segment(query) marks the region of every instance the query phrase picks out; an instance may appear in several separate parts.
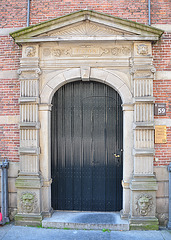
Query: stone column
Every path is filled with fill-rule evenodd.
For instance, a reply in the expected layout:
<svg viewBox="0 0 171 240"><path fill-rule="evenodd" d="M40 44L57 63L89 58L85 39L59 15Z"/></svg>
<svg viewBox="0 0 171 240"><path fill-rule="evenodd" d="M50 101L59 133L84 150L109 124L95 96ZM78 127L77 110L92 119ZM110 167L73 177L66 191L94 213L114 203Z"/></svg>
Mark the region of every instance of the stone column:
<svg viewBox="0 0 171 240"><path fill-rule="evenodd" d="M130 226L130 229L158 229L158 221L155 216L156 210L156 195L157 185L155 177L153 173L154 144L154 109L153 86L153 82L155 69L154 69L152 61L151 48L151 42L135 42L134 45L134 57L132 60L132 68L131 70L133 82L134 108L134 122L133 126L134 134L134 150L133 148L134 167L133 178L130 186L131 192Z"/></svg>
<svg viewBox="0 0 171 240"><path fill-rule="evenodd" d="M39 61L38 54L39 48L37 44L30 45L23 45L22 50L22 58L20 62L20 69L18 70L20 82L20 97L19 101L20 105L20 146L19 150L20 158L20 169L18 178L16 179L17 197L17 214L15 217L15 225L37 225L41 223L42 217L41 195L41 191L42 183L40 174L39 169L39 156L40 152L39 141L39 133L40 125L38 113L39 97L39 76L41 72L39 66Z"/></svg>
<svg viewBox="0 0 171 240"><path fill-rule="evenodd" d="M51 185L52 181L51 176L51 109L52 105L50 104L40 104L39 107L39 117L41 122L40 137L40 145L41 149L40 160L40 170L42 177L43 175L42 199L43 199L42 203L42 207L43 215L47 217L50 217L52 213L51 202Z"/></svg>
<svg viewBox="0 0 171 240"><path fill-rule="evenodd" d="M124 104L122 105L123 113L123 130L124 128L123 135L123 179L122 183L123 189L123 208L121 212L121 217L124 218L128 218L130 210L130 182L132 178L133 164L132 152L133 140L132 123L133 125L133 105L131 104Z"/></svg>

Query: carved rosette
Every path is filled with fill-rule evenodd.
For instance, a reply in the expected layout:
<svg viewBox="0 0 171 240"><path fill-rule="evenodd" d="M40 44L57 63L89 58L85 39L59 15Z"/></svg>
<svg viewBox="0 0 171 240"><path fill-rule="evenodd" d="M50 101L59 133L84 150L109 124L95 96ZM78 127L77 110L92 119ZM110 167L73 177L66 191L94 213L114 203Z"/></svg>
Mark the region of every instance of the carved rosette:
<svg viewBox="0 0 171 240"><path fill-rule="evenodd" d="M34 212L34 211L37 207L37 201L36 194L32 192L23 192L21 195L20 202L21 200L21 209L23 213L29 213Z"/></svg>
<svg viewBox="0 0 171 240"><path fill-rule="evenodd" d="M152 198L152 196L147 194L141 194L137 197L136 202L136 210L139 215L143 216L147 216L150 211L151 211L153 203Z"/></svg>

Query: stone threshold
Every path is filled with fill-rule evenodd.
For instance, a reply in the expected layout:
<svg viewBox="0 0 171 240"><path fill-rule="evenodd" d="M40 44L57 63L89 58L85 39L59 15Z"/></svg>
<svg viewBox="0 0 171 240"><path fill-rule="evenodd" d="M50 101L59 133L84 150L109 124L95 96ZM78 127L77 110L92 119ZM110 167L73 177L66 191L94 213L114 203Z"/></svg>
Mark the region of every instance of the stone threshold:
<svg viewBox="0 0 171 240"><path fill-rule="evenodd" d="M44 218L42 222L42 227L49 228L67 229L71 229L100 230L113 230L117 231L122 230L129 230L129 225L128 220L122 220L120 217L120 213L118 212L89 212L69 211L55 211L52 216L51 218Z"/></svg>

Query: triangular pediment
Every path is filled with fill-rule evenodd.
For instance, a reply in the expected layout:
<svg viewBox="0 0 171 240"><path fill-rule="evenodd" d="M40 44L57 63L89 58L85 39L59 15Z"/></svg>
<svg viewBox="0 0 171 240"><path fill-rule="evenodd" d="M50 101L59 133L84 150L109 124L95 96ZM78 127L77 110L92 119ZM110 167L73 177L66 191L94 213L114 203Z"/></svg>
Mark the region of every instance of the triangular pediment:
<svg viewBox="0 0 171 240"><path fill-rule="evenodd" d="M154 41L159 39L163 32L162 30L131 21L104 14L92 11L86 10L81 11L77 12L67 15L35 25L28 27L12 33L13 34L9 34L14 38L17 43L30 42L56 41L75 40L138 40L150 40Z"/></svg>
<svg viewBox="0 0 171 240"><path fill-rule="evenodd" d="M60 28L59 29L50 31L43 34L38 35L38 37L43 36L49 37L68 36L106 36L125 35L131 35L136 34L131 32L115 28L109 27L105 25L101 24L97 24L97 23L86 20L87 21L82 21L78 23L72 24L68 26Z"/></svg>

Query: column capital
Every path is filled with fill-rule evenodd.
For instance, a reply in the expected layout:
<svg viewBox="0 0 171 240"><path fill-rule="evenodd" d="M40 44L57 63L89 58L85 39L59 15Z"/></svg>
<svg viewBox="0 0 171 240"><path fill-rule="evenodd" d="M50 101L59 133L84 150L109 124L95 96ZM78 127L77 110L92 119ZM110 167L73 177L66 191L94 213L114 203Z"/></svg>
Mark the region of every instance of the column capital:
<svg viewBox="0 0 171 240"><path fill-rule="evenodd" d="M43 104L39 104L39 111L51 111L52 110L52 106L54 105L50 104L46 103L48 104L44 103Z"/></svg>
<svg viewBox="0 0 171 240"><path fill-rule="evenodd" d="M125 111L133 111L134 109L134 105L131 103L126 103L122 104L122 110Z"/></svg>

